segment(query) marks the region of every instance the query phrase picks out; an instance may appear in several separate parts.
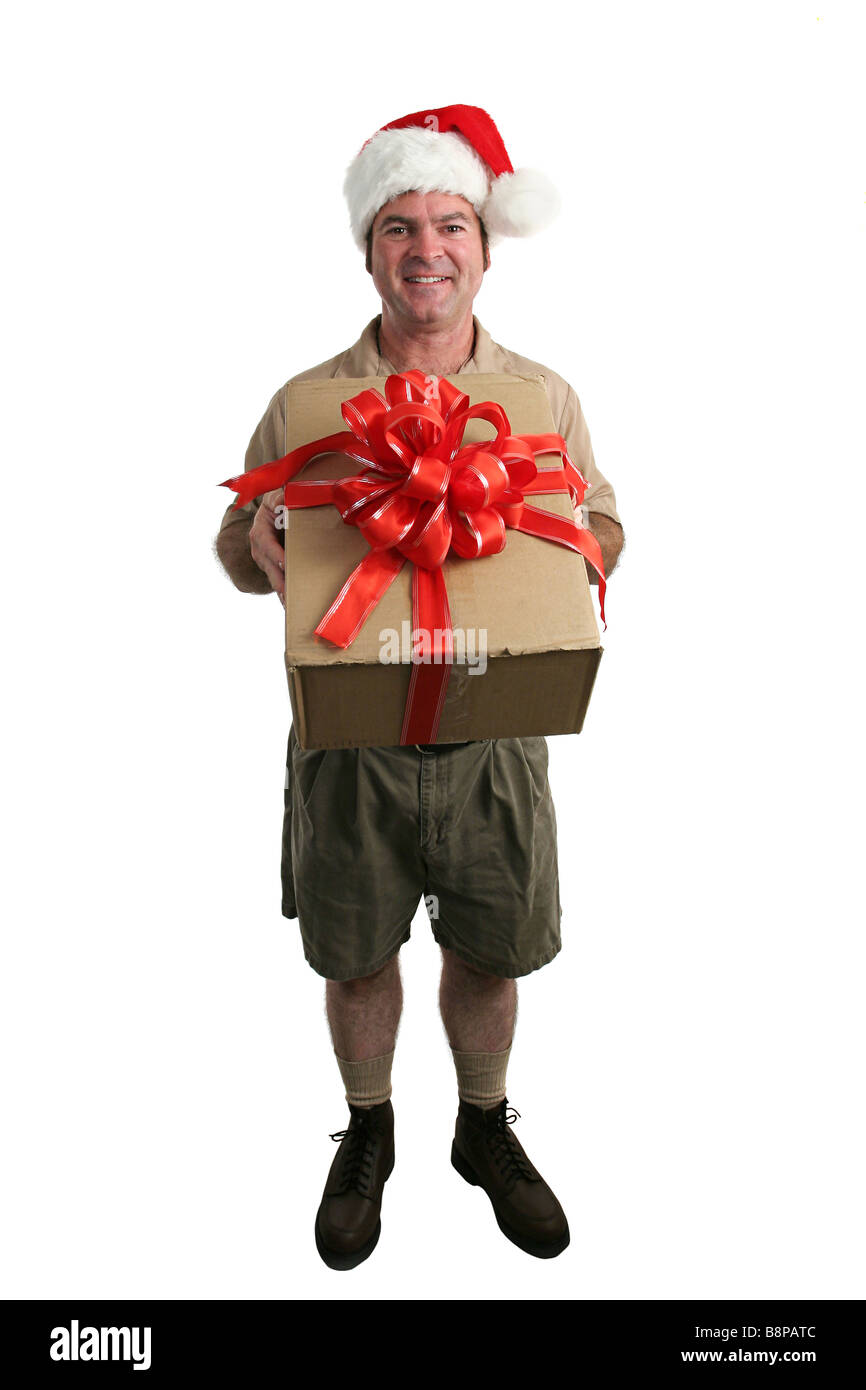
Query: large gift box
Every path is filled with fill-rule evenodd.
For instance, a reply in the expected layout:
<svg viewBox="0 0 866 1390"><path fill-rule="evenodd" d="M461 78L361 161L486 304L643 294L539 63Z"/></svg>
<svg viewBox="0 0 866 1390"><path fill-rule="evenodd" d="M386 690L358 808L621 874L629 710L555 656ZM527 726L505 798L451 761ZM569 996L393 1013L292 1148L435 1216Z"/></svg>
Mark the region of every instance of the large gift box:
<svg viewBox="0 0 866 1390"><path fill-rule="evenodd" d="M377 746L581 732L602 651L584 557L601 570L600 548L576 511L585 485L555 430L542 377L493 374L438 378L411 372L387 378L321 380L287 385L287 457L229 481L243 500L287 482L278 520L285 528L286 664L296 734L301 748Z"/></svg>

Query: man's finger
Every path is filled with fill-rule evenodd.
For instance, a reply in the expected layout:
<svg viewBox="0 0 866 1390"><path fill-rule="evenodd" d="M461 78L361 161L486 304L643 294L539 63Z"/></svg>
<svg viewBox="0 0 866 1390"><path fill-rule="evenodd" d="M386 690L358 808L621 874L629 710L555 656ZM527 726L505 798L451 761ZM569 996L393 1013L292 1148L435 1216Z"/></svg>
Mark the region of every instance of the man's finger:
<svg viewBox="0 0 866 1390"><path fill-rule="evenodd" d="M272 587L280 598L281 601L284 605L285 581L285 576L282 568L266 559L259 565L264 571Z"/></svg>
<svg viewBox="0 0 866 1390"><path fill-rule="evenodd" d="M253 558L258 561L258 555L282 568L284 559L284 548L276 536L275 532L266 530L254 533L251 537L251 547Z"/></svg>

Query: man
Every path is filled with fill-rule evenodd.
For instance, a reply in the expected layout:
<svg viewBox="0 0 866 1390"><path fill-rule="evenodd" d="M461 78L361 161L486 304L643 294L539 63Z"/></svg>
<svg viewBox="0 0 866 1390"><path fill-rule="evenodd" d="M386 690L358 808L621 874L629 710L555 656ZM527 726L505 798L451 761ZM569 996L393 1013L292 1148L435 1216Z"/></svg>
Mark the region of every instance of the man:
<svg viewBox="0 0 866 1390"><path fill-rule="evenodd" d="M555 814L547 776L547 744L543 738L485 740L461 744L338 750L301 750L290 730L283 843L283 914L298 918L307 961L326 981L326 1013L351 1115L329 1173L314 1229L319 1253L332 1269L351 1269L369 1256L379 1237L383 1188L394 1162L390 1072L403 1000L398 958L421 895L435 886L440 911L431 924L443 954L439 1008L455 1063L460 1098L451 1161L463 1178L486 1191L503 1234L536 1257L556 1256L570 1241L566 1214L510 1129L505 1081L516 1016L516 979L550 962L561 946ZM490 263L490 242L538 230L554 211L555 196L539 175L513 171L497 128L479 108L458 106L411 114L377 132L350 166L345 183L353 233L383 306L352 348L292 379L387 377L413 368L438 376L484 372L542 375L557 429L589 484L584 506L610 576L624 542L613 491L596 466L578 398L568 383L547 368L499 347L473 315L472 304ZM283 536L276 523L280 491L242 508L227 510L217 542L218 554L238 589L284 595ZM287 453L284 387L273 397L248 446L247 470ZM467 872L469 861L486 865L480 885Z"/></svg>

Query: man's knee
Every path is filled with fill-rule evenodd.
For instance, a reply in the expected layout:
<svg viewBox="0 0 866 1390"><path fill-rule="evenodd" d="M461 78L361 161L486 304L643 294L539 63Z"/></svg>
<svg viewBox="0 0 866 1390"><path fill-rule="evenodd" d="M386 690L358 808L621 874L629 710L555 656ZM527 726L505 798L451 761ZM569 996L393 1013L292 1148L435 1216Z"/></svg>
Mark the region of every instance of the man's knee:
<svg viewBox="0 0 866 1390"><path fill-rule="evenodd" d="M456 976L465 975L470 977L479 984L484 982L501 985L511 982L510 978L492 974L470 964L450 949L440 945L443 973L449 973Z"/></svg>
<svg viewBox="0 0 866 1390"><path fill-rule="evenodd" d="M398 953L388 960L383 966L371 973L342 980L335 980L327 979L326 983L328 991L337 991L346 997L361 996L365 993L375 989L386 981L388 977L399 970Z"/></svg>

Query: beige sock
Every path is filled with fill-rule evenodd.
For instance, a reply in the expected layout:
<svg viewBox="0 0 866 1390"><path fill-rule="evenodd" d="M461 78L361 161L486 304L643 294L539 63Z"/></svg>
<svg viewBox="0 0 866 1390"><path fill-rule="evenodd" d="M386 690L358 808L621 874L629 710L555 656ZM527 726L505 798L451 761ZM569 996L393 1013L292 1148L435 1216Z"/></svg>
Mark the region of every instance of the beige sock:
<svg viewBox="0 0 866 1390"><path fill-rule="evenodd" d="M358 1107L369 1108L384 1102L391 1096L391 1072L394 1050L389 1053L375 1058L358 1061L345 1060L335 1054L346 1091L346 1098L349 1103Z"/></svg>
<svg viewBox="0 0 866 1390"><path fill-rule="evenodd" d="M502 1102L506 1094L505 1079L511 1048L511 1044L505 1051L493 1053L452 1051L458 1080L458 1092L460 1099L483 1109L493 1108Z"/></svg>

